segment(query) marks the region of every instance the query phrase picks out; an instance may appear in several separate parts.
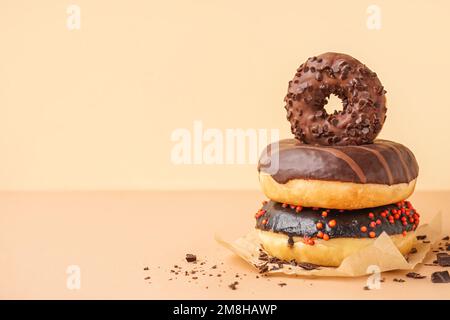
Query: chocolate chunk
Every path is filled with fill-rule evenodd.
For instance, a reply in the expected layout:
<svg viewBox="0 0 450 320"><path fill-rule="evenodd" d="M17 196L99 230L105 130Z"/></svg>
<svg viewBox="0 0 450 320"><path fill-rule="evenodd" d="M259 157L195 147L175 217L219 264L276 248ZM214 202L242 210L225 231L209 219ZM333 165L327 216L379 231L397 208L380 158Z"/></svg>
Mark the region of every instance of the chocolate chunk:
<svg viewBox="0 0 450 320"><path fill-rule="evenodd" d="M450 255L447 253L438 253L437 256L437 262L440 266L445 267L446 267L450 266Z"/></svg>
<svg viewBox="0 0 450 320"><path fill-rule="evenodd" d="M425 235L419 235L415 237L418 239L416 240L423 240L427 238L427 236Z"/></svg>
<svg viewBox="0 0 450 320"><path fill-rule="evenodd" d="M195 262L197 259L196 255L192 254L186 254L186 261L189 262Z"/></svg>
<svg viewBox="0 0 450 320"><path fill-rule="evenodd" d="M444 241L450 240L450 237L448 235L443 238L442 239L442 240L446 240Z"/></svg>
<svg viewBox="0 0 450 320"><path fill-rule="evenodd" d="M438 272L434 272L431 276L431 281L434 283L449 283L450 281L450 275L448 271L440 271Z"/></svg>
<svg viewBox="0 0 450 320"><path fill-rule="evenodd" d="M410 272L406 274L406 278L407 277L415 279L422 279L427 277L422 275L421 275L418 273L414 272Z"/></svg>

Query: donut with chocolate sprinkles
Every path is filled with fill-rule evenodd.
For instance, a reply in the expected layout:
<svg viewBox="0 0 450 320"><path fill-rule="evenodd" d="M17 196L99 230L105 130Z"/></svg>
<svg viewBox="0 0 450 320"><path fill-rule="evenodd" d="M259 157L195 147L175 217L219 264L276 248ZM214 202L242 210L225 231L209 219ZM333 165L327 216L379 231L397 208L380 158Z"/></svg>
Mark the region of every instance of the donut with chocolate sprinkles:
<svg viewBox="0 0 450 320"><path fill-rule="evenodd" d="M291 124L291 130L297 139L307 144L326 145L359 145L372 143L382 128L386 117L386 101L384 88L376 74L358 60L346 54L329 52L310 58L298 68L294 78L289 83L288 92L285 98L287 117ZM332 93L342 100L343 110L328 114L324 107Z"/></svg>

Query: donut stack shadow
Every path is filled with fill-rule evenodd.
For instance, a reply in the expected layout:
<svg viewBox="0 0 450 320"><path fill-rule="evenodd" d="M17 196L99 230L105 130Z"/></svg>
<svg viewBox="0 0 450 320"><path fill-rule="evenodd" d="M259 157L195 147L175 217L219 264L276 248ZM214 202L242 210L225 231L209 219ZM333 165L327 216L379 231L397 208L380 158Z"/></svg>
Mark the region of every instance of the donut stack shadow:
<svg viewBox="0 0 450 320"><path fill-rule="evenodd" d="M310 263L325 266L339 266L345 258L372 244L383 232L387 234L401 253L405 255L411 251L416 240L415 231L420 221L420 215L406 199L413 193L418 175L418 165L412 152L402 144L375 138L385 119L384 90L373 72L354 58L341 54L327 53L309 59L298 68L294 80L290 82L286 102L287 116L291 123L291 128L296 138L278 141L267 146L258 163L259 180L264 194L269 198L255 214L257 231L261 245L268 254L287 262ZM344 110L330 115L322 108L330 94L336 94L343 100ZM356 103L362 99L369 102Z"/></svg>

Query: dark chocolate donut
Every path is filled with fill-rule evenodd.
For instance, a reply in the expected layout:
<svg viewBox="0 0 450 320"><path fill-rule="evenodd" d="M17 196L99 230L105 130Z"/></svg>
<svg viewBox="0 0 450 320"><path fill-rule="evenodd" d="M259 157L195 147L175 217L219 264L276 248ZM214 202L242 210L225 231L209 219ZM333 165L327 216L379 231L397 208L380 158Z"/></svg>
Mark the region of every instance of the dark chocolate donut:
<svg viewBox="0 0 450 320"><path fill-rule="evenodd" d="M270 231L285 234L291 237L295 236L311 238L317 237L321 238L325 235L326 239L337 238L372 238L377 237L384 231L389 235L402 234L416 229L420 221L420 216L408 201L372 208L353 210L344 210L312 208L303 208L279 203L272 201L265 203L261 209L255 214L256 222L256 228L266 231Z"/></svg>
<svg viewBox="0 0 450 320"><path fill-rule="evenodd" d="M283 184L293 179L321 180L360 183L368 183L390 185L409 182L417 178L419 168L413 153L408 148L401 144L386 140L376 139L373 144L354 146L324 146L318 147L304 144L295 139L285 139L267 147L272 150L263 152L258 165L258 171L265 172L273 160L279 163L277 172L268 172L276 182Z"/></svg>
<svg viewBox="0 0 450 320"><path fill-rule="evenodd" d="M291 124L291 130L297 139L307 144L330 145L354 145L369 144L376 138L382 127L386 117L386 105L385 91L376 74L363 64L349 55L338 53L325 53L315 57L310 58L298 68L293 80L289 82L288 92L285 98L287 114L287 118ZM324 108L331 93L337 96L343 101L343 110L328 114Z"/></svg>

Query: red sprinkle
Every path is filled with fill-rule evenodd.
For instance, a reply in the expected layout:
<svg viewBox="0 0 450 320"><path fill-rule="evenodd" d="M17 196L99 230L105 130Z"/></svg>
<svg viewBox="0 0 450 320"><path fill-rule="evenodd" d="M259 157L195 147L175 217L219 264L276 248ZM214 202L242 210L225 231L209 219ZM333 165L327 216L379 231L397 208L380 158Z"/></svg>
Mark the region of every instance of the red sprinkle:
<svg viewBox="0 0 450 320"><path fill-rule="evenodd" d="M403 236L406 236L407 234L406 230L405 232L404 230L402 233Z"/></svg>
<svg viewBox="0 0 450 320"><path fill-rule="evenodd" d="M324 234L322 231L320 231L317 233L317 237L319 238L323 238Z"/></svg>
<svg viewBox="0 0 450 320"><path fill-rule="evenodd" d="M284 203L282 205L283 208L287 208L288 206L288 204Z"/></svg>
<svg viewBox="0 0 450 320"><path fill-rule="evenodd" d="M361 232L365 232L363 233L367 232L367 227L365 226L363 226L360 228Z"/></svg>
<svg viewBox="0 0 450 320"><path fill-rule="evenodd" d="M262 223L263 225L267 224L268 220L267 222L267 219L263 219Z"/></svg>
<svg viewBox="0 0 450 320"><path fill-rule="evenodd" d="M296 209L297 214L298 213L302 211L303 207L302 209L302 206L297 206Z"/></svg>
<svg viewBox="0 0 450 320"><path fill-rule="evenodd" d="M328 241L329 239L329 235L327 234L323 234L323 240Z"/></svg>
<svg viewBox="0 0 450 320"><path fill-rule="evenodd" d="M255 214L255 218L257 219L259 218L266 213L266 210L262 209L260 210Z"/></svg>
<svg viewBox="0 0 450 320"><path fill-rule="evenodd" d="M370 227L375 228L376 226L376 222L372 221L370 224Z"/></svg>
<svg viewBox="0 0 450 320"><path fill-rule="evenodd" d="M371 211L369 214L369 218L372 219L374 219L374 215Z"/></svg>
<svg viewBox="0 0 450 320"><path fill-rule="evenodd" d="M327 211L323 211L322 213L322 217L327 217L328 213Z"/></svg>
<svg viewBox="0 0 450 320"><path fill-rule="evenodd" d="M336 220L332 219L334 220L330 220L328 223L328 225L332 228L336 226Z"/></svg>
<svg viewBox="0 0 450 320"><path fill-rule="evenodd" d="M321 222L317 222L319 223L316 223L316 228L318 229L322 229L323 228L323 224Z"/></svg>
<svg viewBox="0 0 450 320"><path fill-rule="evenodd" d="M377 219L376 222L377 225L380 225L381 224L381 220L379 219Z"/></svg>
<svg viewBox="0 0 450 320"><path fill-rule="evenodd" d="M370 238L374 238L376 236L375 232L371 231L370 233L369 231L369 236Z"/></svg>

